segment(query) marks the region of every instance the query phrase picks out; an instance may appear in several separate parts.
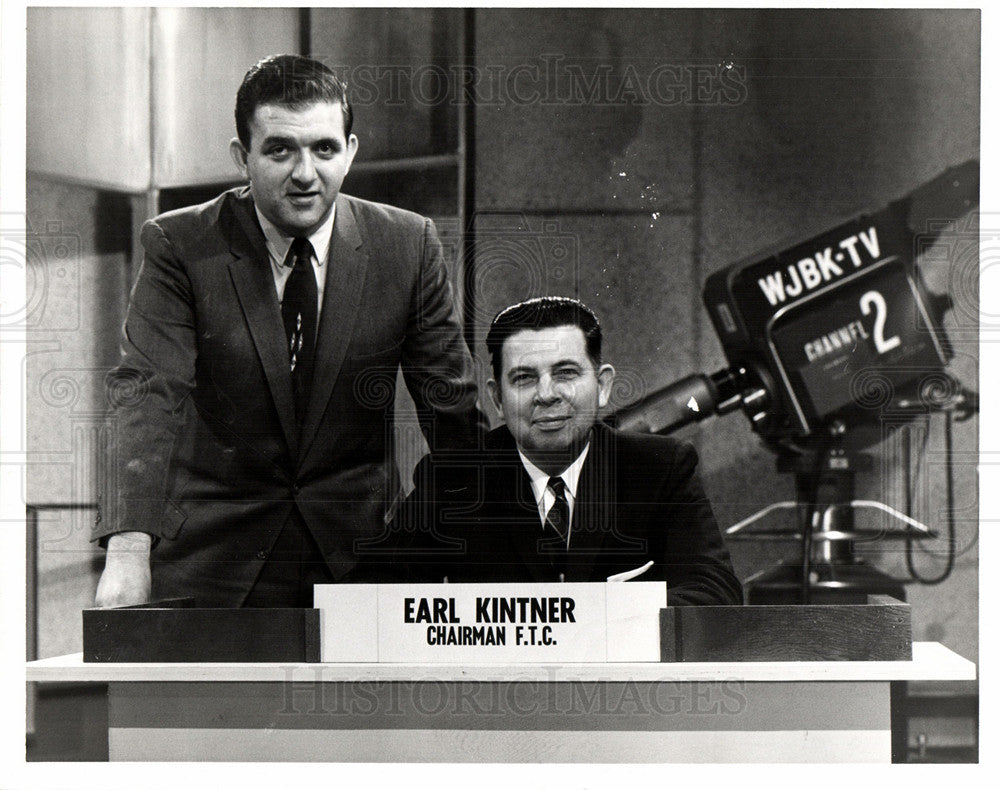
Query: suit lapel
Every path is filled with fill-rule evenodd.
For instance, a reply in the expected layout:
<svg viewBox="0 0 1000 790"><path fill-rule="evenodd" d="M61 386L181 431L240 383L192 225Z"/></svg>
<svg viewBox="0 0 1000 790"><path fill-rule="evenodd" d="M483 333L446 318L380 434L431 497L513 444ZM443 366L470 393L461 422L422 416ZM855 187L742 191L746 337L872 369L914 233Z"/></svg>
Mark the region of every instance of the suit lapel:
<svg viewBox="0 0 1000 790"><path fill-rule="evenodd" d="M367 252L362 249L362 234L350 203L342 195L337 198L336 214L326 268L324 297L318 332L313 378L309 402L301 436L303 459L310 448L338 377L354 327L368 264Z"/></svg>
<svg viewBox="0 0 1000 790"><path fill-rule="evenodd" d="M511 501L516 502L519 518L512 521L516 533L511 538L521 560L529 570L532 581L541 582L548 582L552 581L549 565L549 555L539 545L546 537L542 529L537 502L534 497L529 476L515 450L514 459L517 464L517 475L513 476L516 488L511 494Z"/></svg>
<svg viewBox="0 0 1000 790"><path fill-rule="evenodd" d="M231 250L236 259L230 263L230 273L254 343L261 361L284 435L292 457L296 457L298 441L287 349L285 345L285 333L264 237L255 216L252 200L244 194L234 201L233 212L236 219L230 231Z"/></svg>
<svg viewBox="0 0 1000 790"><path fill-rule="evenodd" d="M569 566L572 570L569 575L570 581L589 581L594 566L601 553L613 524L612 517L615 510L616 489L613 448L609 444L613 436L599 424L594 427L590 442L590 447L579 476L571 530Z"/></svg>
<svg viewBox="0 0 1000 790"><path fill-rule="evenodd" d="M489 435L486 446L489 453L489 461L484 469L488 494L483 505L489 521L488 529L495 535L488 551L494 555L497 562L513 562L516 567L527 568L531 582L551 582L547 557L539 552L538 540L544 537L529 476L520 459L513 438L505 427L501 426ZM509 580L503 568L498 568L498 578Z"/></svg>

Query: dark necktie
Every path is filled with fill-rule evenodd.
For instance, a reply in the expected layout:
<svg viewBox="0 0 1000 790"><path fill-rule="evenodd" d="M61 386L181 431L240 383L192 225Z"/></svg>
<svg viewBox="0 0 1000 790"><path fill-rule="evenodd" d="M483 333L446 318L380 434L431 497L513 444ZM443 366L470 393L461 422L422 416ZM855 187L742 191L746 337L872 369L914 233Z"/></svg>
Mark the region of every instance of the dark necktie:
<svg viewBox="0 0 1000 790"><path fill-rule="evenodd" d="M560 477L550 477L547 484L548 489L554 494L555 500L545 517L545 527L554 531L562 540L568 549L570 520L569 505L566 497L564 480Z"/></svg>
<svg viewBox="0 0 1000 790"><path fill-rule="evenodd" d="M304 418L311 382L317 319L317 285L311 261L312 246L307 238L295 238L285 259L285 265L292 268L286 281L282 301L282 317L288 344L289 360L297 420L301 425Z"/></svg>

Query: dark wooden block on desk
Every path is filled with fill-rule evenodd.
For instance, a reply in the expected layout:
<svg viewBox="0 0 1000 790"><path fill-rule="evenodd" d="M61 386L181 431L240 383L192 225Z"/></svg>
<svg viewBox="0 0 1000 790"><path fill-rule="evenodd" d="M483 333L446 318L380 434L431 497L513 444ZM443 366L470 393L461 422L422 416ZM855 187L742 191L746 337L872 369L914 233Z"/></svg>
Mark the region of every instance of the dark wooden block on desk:
<svg viewBox="0 0 1000 790"><path fill-rule="evenodd" d="M319 613L318 609L254 609L197 608L192 599L176 599L137 606L107 609L83 610L83 661L89 662L320 662Z"/></svg>
<svg viewBox="0 0 1000 790"><path fill-rule="evenodd" d="M909 605L887 596L869 596L867 605L797 605L668 607L661 610L661 661L712 662L724 661L893 660L912 660L911 614Z"/></svg>

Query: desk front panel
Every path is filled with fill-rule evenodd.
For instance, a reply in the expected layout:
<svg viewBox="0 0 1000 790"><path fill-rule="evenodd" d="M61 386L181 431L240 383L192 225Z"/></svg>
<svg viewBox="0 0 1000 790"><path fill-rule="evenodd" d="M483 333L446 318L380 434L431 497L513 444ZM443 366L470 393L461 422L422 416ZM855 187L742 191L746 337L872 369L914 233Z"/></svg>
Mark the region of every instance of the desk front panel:
<svg viewBox="0 0 1000 790"><path fill-rule="evenodd" d="M109 693L109 747L111 760L197 761L462 762L888 762L891 748L889 682L613 681L427 681L296 682L145 682L111 683Z"/></svg>

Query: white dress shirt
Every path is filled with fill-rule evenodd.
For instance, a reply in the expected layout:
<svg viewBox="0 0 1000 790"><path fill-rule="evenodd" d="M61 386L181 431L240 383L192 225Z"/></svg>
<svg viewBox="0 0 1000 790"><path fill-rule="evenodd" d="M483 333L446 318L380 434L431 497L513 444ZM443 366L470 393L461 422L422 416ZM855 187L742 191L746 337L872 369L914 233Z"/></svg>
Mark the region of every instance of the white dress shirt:
<svg viewBox="0 0 1000 790"><path fill-rule="evenodd" d="M283 265L294 237L283 235L255 206L255 210L266 240L266 244L279 303L283 297L285 284L291 272L291 267ZM325 269L336 212L335 203L327 220L312 234L308 237L313 249L312 263L317 285L317 327L322 308L325 285Z"/></svg>
<svg viewBox="0 0 1000 790"><path fill-rule="evenodd" d="M537 467L518 449L519 455L524 466L530 477L532 490L537 504L541 526L544 530L546 516L556 498L548 486L550 475ZM567 545L570 540L572 532L572 518L574 511L580 473L589 450L589 441L575 460L559 475L565 484L565 489L569 512L569 529L567 535Z"/></svg>

